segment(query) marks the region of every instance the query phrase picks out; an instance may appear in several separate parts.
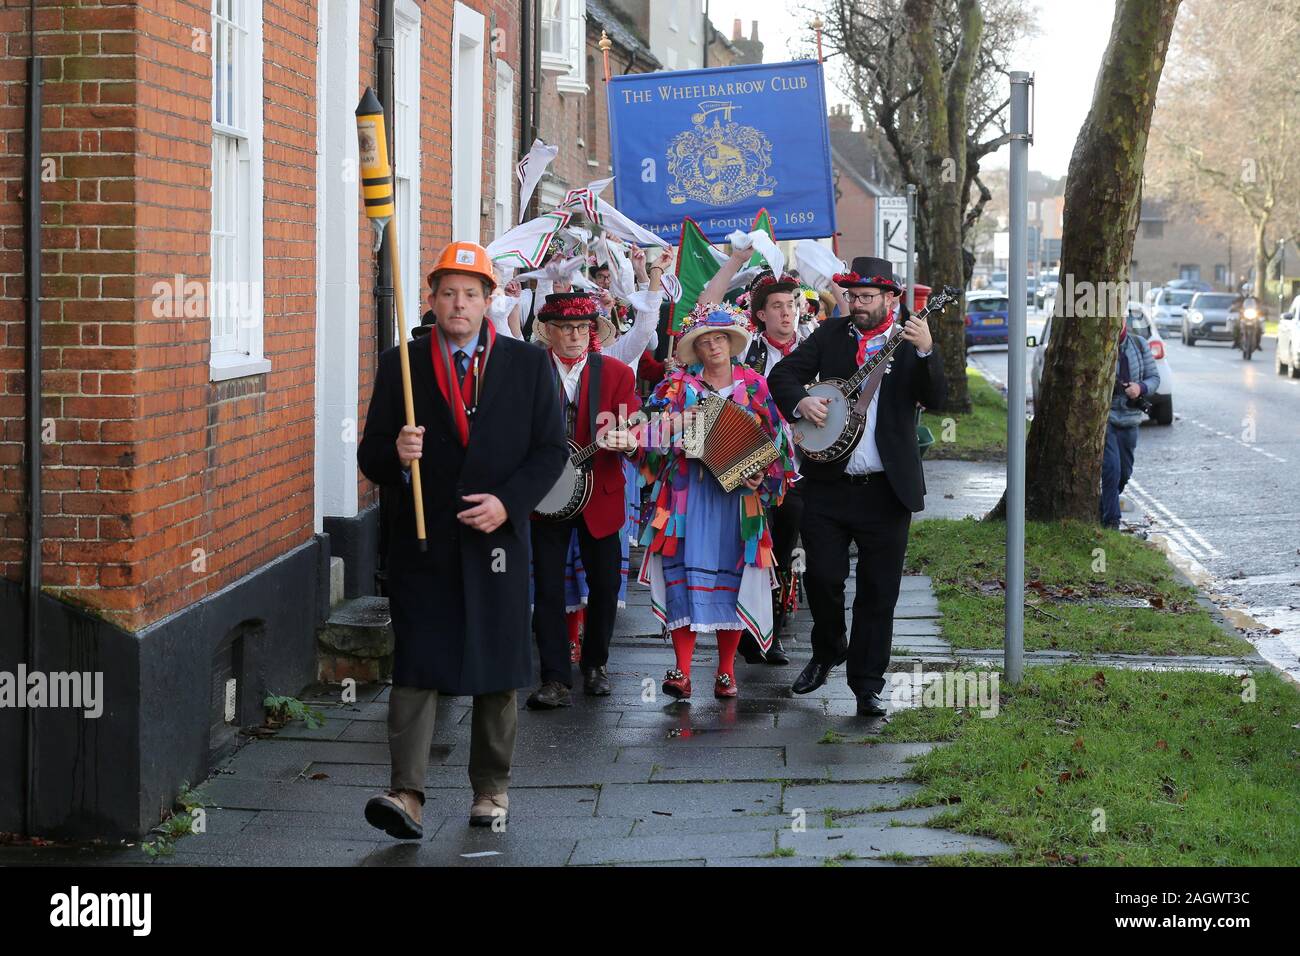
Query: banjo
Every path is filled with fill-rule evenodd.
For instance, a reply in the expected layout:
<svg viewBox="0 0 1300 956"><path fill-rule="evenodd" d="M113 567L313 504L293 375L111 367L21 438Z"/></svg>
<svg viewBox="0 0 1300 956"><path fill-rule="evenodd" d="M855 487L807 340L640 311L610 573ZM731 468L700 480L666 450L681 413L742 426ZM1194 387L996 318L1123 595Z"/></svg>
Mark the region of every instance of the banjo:
<svg viewBox="0 0 1300 956"><path fill-rule="evenodd" d="M581 513L591 499L594 482L594 475L589 463L596 453L602 449L598 439L585 446L579 446L576 441L568 439L569 456L558 479L536 507L534 513L538 518L551 521L565 521ZM634 426L646 420L644 413L638 410L626 420L626 426Z"/></svg>
<svg viewBox="0 0 1300 956"><path fill-rule="evenodd" d="M866 408L858 410L856 397L862 384L881 364L889 362L905 338L898 333L874 356L870 358L849 379L831 378L824 379L807 388L808 396L828 399L826 422L821 426L795 428L795 440L805 458L822 463L837 461L849 455L860 439L866 427ZM930 297L925 308L913 317L924 320L932 313L940 312L960 296L960 290L945 286Z"/></svg>

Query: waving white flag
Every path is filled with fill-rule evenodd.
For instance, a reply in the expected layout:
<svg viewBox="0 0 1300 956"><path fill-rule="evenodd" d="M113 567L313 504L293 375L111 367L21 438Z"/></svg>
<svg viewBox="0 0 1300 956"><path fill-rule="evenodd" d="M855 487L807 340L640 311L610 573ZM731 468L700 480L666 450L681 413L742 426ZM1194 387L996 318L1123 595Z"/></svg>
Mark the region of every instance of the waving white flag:
<svg viewBox="0 0 1300 956"><path fill-rule="evenodd" d="M539 139L535 139L527 154L520 160L516 167L516 172L520 185L519 214L522 220L536 186L547 168L558 154L559 146L549 146Z"/></svg>

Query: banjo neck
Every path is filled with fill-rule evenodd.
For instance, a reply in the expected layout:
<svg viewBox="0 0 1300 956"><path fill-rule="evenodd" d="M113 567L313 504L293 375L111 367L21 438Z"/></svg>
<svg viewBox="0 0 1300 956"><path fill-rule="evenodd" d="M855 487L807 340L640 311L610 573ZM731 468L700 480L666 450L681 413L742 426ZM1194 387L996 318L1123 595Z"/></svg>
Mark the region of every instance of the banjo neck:
<svg viewBox="0 0 1300 956"><path fill-rule="evenodd" d="M846 398L853 396L861 385L879 365L890 360L904 340L901 332L896 335L878 352L867 360L849 379L845 380L841 389ZM935 295L923 310L911 317L926 320L932 312L940 311L951 301L945 291Z"/></svg>
<svg viewBox="0 0 1300 956"><path fill-rule="evenodd" d="M579 467L583 465L602 449L598 438L572 454L570 460L574 466ZM643 411L637 411L624 422L624 427L633 427L640 424L645 418Z"/></svg>

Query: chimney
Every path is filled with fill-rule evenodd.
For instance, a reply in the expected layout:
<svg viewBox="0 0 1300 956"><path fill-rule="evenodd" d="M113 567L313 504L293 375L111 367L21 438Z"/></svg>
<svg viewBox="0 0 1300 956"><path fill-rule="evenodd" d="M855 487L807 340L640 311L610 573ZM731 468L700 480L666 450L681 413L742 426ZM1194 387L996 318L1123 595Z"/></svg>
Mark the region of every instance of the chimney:
<svg viewBox="0 0 1300 956"><path fill-rule="evenodd" d="M828 125L831 130L841 130L852 131L852 116L847 107L841 104L838 104L831 107L828 117Z"/></svg>
<svg viewBox="0 0 1300 956"><path fill-rule="evenodd" d="M751 32L750 41L754 43L759 43L758 30L758 21L754 19L751 23Z"/></svg>
<svg viewBox="0 0 1300 956"><path fill-rule="evenodd" d="M737 17L733 22L733 31L732 38L733 42L742 39L741 26L741 20Z"/></svg>

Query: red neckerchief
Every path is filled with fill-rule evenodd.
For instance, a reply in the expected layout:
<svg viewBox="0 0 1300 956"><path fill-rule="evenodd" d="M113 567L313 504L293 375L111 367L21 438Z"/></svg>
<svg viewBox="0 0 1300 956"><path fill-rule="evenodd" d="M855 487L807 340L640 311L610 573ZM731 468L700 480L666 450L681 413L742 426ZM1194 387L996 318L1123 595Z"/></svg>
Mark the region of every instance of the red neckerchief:
<svg viewBox="0 0 1300 956"><path fill-rule="evenodd" d="M459 394L454 394L452 384L455 374L452 348L436 325L430 337L431 353L438 387L452 414L461 444L467 447L469 436L469 419L478 402L481 391L480 383L484 376L486 364L495 341L496 333L495 327L489 322L485 322L486 343L482 332L477 343L470 355L469 366L463 379L460 383Z"/></svg>
<svg viewBox="0 0 1300 956"><path fill-rule="evenodd" d="M858 336L857 350L855 364L860 368L867 360L867 343L876 336L888 330L894 321L898 306L893 306L890 310L885 319L878 325L864 331L859 331L850 318L850 326Z"/></svg>
<svg viewBox="0 0 1300 956"><path fill-rule="evenodd" d="M783 357L787 357L797 344L797 334L792 334L788 344L782 345L776 342L764 331L763 337L770 347L774 348L780 352Z"/></svg>

